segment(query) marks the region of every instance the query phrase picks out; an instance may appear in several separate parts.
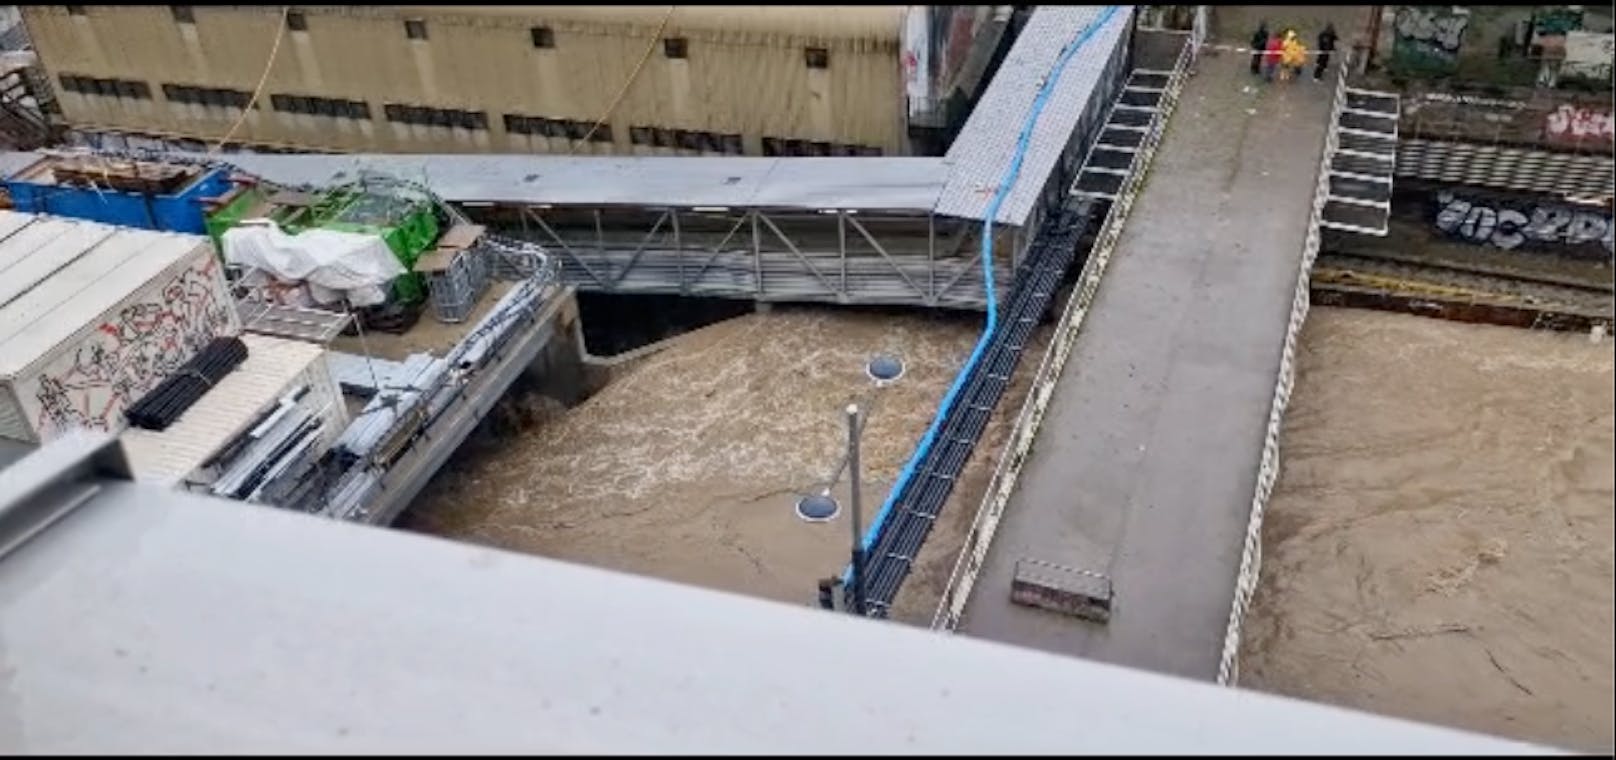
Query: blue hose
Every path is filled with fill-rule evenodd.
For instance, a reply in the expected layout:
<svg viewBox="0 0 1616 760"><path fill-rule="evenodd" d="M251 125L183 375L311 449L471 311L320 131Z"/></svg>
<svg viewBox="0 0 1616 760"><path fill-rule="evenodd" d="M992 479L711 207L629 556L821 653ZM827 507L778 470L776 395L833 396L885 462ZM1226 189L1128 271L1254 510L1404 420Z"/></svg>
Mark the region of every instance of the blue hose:
<svg viewBox="0 0 1616 760"><path fill-rule="evenodd" d="M1001 206L1019 176L1035 125L1061 75L1071 59L1114 15L1119 6L1107 6L1096 21L1087 26L1061 53L1034 100L1020 132L1013 157L989 205L983 221L982 238L982 264L987 303L987 319L983 331L964 366L954 379L929 427L861 540L861 547L866 553L875 545L888 518L909 485L917 469L927 457L969 376L976 368L996 333L998 325L998 305L995 289L993 263L993 226ZM850 564L841 577L845 584L851 584L852 568Z"/></svg>

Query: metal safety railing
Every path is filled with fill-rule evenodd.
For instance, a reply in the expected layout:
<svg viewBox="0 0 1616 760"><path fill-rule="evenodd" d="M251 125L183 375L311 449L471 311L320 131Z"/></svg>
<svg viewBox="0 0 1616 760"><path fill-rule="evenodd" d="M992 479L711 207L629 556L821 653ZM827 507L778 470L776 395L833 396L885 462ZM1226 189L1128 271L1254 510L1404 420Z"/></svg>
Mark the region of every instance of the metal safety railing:
<svg viewBox="0 0 1616 760"><path fill-rule="evenodd" d="M1118 6L1107 6L1096 20L1077 32L1055 61L1042 83L1022 126L1016 148L984 216L981 258L987 303L987 322L972 352L945 395L934 418L860 542L857 552L868 557L860 569L870 578L854 577L854 567L850 564L841 576L845 592L856 600L846 608L860 614L885 615L952 486L953 479L964 466L993 406L1004 388L1021 350L1002 351L1003 334L999 329L999 307L994 289L993 227L1000 206L1014 185L1031 142L1032 130L1071 58L1117 15ZM1036 314L1023 313L1036 304L1023 287L1011 295L1012 324L1036 322ZM1056 237L1070 235L1074 223L1067 214L1046 221ZM978 373L984 365L991 365L986 378ZM1039 293L1046 299L1053 290L1052 286ZM1047 232L1041 228L1036 234L1044 238ZM1075 238L1065 243L1075 248Z"/></svg>
<svg viewBox="0 0 1616 760"><path fill-rule="evenodd" d="M1147 130L1136 151L1134 161L1105 218L1078 279L1078 287L1070 297L1033 380L1032 389L1023 405L1004 452L1001 456L940 601L931 625L934 629L952 632L958 627L976 579L981 570L1020 473L1052 399L1057 381L1071 352L1081 326L1093 304L1100 283L1164 133L1167 122L1177 104L1196 57L1196 35L1192 34L1177 58Z"/></svg>
<svg viewBox="0 0 1616 760"><path fill-rule="evenodd" d="M1236 685L1238 678L1238 658L1243 623L1260 575L1262 526L1266 507L1280 470L1279 445L1283 418L1293 388L1297 339L1309 311L1312 267L1318 255L1321 239L1321 223L1329 189L1330 166L1339 145L1338 123L1347 95L1346 78L1352 62L1352 51L1347 51L1338 69L1329 124L1317 171L1316 187L1276 381L1266 428L1249 519L1216 681L1223 685Z"/></svg>

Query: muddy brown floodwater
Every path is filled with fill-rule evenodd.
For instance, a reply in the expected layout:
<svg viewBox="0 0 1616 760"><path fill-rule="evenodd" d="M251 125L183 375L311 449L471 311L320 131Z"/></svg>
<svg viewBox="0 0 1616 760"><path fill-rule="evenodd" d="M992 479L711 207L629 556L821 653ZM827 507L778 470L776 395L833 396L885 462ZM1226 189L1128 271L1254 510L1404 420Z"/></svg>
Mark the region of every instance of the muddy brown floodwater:
<svg viewBox="0 0 1616 760"><path fill-rule="evenodd" d="M928 424L943 394L977 338L981 325L970 319L780 307L771 313L744 316L675 338L661 351L614 369L612 382L582 404L462 457L437 477L412 507L405 526L443 536L793 603L814 604L816 580L842 571L850 544L845 481L838 491L845 510L829 523L806 524L792 513L797 496L823 486L843 457L846 404L871 393L863 364L877 350L900 355L906 364L905 377L879 393L863 439L865 521L869 520ZM1025 395L1025 380L1008 392L920 559L894 617L927 622L1002 444L1006 427ZM1034 367L1044 345L1042 333L1028 350Z"/></svg>
<svg viewBox="0 0 1616 760"><path fill-rule="evenodd" d="M1592 345L1587 336L1455 323L1387 313L1321 308L1313 310L1301 336L1299 371L1282 438L1282 473L1266 517L1260 582L1246 626L1241 656L1241 686L1562 747L1610 753L1613 743L1613 494L1616 490L1616 406L1611 341Z"/></svg>

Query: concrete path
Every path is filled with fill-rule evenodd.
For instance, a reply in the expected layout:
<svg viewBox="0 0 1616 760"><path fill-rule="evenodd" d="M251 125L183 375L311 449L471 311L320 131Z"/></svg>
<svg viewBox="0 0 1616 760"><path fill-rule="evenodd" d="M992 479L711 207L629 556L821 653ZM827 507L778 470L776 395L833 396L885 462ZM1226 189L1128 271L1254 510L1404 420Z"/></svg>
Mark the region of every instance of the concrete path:
<svg viewBox="0 0 1616 760"><path fill-rule="evenodd" d="M1259 85L1248 73L1245 55L1205 55L1181 99L1060 382L960 626L966 635L1201 679L1215 679L1271 399L1309 216L1333 91L1309 76L1286 84ZM1103 626L1011 604L1007 593L1015 562L1023 556L1104 571L1114 579L1113 619Z"/></svg>

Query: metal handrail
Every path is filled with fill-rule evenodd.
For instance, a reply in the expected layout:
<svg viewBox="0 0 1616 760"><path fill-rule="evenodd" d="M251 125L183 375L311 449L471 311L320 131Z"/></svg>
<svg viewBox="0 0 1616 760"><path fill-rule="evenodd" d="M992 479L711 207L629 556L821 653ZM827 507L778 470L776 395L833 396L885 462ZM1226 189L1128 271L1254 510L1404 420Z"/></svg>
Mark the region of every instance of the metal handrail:
<svg viewBox="0 0 1616 760"><path fill-rule="evenodd" d="M1134 155L1128 175L1109 210L1079 278L1079 287L1070 297L1054 335L1034 377L1033 385L1020 411L1008 445L997 466L938 605L931 628L949 632L956 630L1024 462L1051 400L1056 383L1098 289L1099 284L1148 169L1197 55L1197 37L1193 33L1181 49L1148 130Z"/></svg>
<svg viewBox="0 0 1616 760"><path fill-rule="evenodd" d="M1267 503L1279 473L1279 440L1283 417L1293 388L1297 338L1309 312L1311 271L1319 250L1323 211L1329 191L1329 169L1339 144L1338 121L1346 101L1346 79L1352 63L1352 51L1347 51L1339 67L1328 129L1317 172L1316 188L1306 236L1264 439L1240 566L1237 576L1217 677L1218 684L1234 686L1238 679L1238 657L1243 622L1260 575L1261 555L1261 529Z"/></svg>

